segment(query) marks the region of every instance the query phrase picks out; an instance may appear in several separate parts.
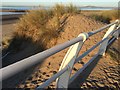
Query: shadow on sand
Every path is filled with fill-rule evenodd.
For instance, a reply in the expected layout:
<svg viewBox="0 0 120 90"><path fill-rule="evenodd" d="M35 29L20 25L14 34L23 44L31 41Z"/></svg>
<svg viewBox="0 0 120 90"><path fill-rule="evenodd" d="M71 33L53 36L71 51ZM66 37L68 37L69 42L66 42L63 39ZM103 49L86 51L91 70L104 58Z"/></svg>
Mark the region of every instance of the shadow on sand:
<svg viewBox="0 0 120 90"><path fill-rule="evenodd" d="M89 65L87 65L87 67L85 67L85 69L82 72L80 70L78 71L79 72L79 74L76 79L74 79L69 85L69 88L73 88L74 87L74 88L80 88L80 86L84 83L85 80L86 80L86 78L89 76L93 69L93 70L102 56L101 55L99 55L93 60L92 59L88 62L89 63ZM91 61L92 60L92 62ZM90 63L89 63L90 62ZM76 82L76 83L75 83Z"/></svg>

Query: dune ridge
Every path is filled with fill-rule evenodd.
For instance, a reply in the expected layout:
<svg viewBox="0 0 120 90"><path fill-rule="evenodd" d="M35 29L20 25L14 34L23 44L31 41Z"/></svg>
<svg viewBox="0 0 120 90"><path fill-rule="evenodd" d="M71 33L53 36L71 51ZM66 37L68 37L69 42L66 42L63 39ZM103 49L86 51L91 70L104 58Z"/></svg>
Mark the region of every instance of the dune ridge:
<svg viewBox="0 0 120 90"><path fill-rule="evenodd" d="M106 56L101 59L100 60L98 64L92 72L88 78L85 82L81 87L81 89L104 88L106 89L111 88L119 88L118 75L119 77L118 70L118 62L114 61L108 53L107 52ZM65 22L65 27L64 25L63 31L60 36L56 39L51 40L50 43L47 44L48 49L49 48L55 45L66 42L67 41L78 36L79 34L83 32L87 32L92 31L104 26L105 24L102 23L94 20L85 16L86 15L82 15L78 14L80 15L75 15L69 16ZM38 86L44 82L57 72L59 69L60 64L66 53L68 49L68 48L52 56L47 59L40 65L39 64L35 72L31 75L24 81L19 85L16 87L23 88L34 88ZM89 38L85 43L80 52L80 54L83 53L99 41L100 41L105 33L105 31L103 31ZM93 52L92 52L86 57L82 59L82 63L76 64L73 69L72 74L73 74L89 60L90 60L91 57L97 53L98 49L97 47ZM55 82L54 82L47 88L54 88L55 86ZM113 74L115 75L112 75Z"/></svg>

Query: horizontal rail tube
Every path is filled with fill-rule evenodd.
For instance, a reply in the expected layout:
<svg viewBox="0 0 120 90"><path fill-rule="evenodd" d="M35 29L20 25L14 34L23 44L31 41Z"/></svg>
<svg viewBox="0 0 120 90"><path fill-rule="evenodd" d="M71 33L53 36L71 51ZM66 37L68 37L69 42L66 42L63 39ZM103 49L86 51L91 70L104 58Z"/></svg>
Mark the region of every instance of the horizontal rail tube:
<svg viewBox="0 0 120 90"><path fill-rule="evenodd" d="M63 69L65 70L61 73L62 70L56 74L48 80L42 84L42 85L37 88L37 89L42 88L46 88L44 87L50 86L48 85L52 82L62 74L68 69ZM104 39L103 40L99 42L87 51L78 58L77 59L75 63L76 63L81 59L84 57L98 46L107 39L109 38L106 38ZM95 57L97 56L99 55L95 55ZM111 41L113 41L112 39ZM82 67L82 69L83 69L83 68ZM72 79L73 79L73 78L72 77ZM71 81L72 81L72 80L71 79Z"/></svg>
<svg viewBox="0 0 120 90"><path fill-rule="evenodd" d="M77 78L75 77L79 77L77 76L84 71L90 63L92 63L95 59L96 58L100 55L98 53L92 57L85 65L81 68L70 78L69 85Z"/></svg>
<svg viewBox="0 0 120 90"><path fill-rule="evenodd" d="M73 82L78 75L83 72L86 67L93 61L94 61L95 58L99 56L98 52L97 54L92 57L84 66L77 71L78 72L74 74L70 79L70 80L69 84ZM109 42L107 46L111 44L116 38L114 36ZM106 39L106 38L105 37L105 39ZM78 58L78 60L79 60L79 59Z"/></svg>
<svg viewBox="0 0 120 90"><path fill-rule="evenodd" d="M41 85L38 87L37 88L37 89L41 88L45 88L45 87L49 86L49 84L55 80L66 71L68 70L68 67L66 67L60 71L49 79Z"/></svg>
<svg viewBox="0 0 120 90"><path fill-rule="evenodd" d="M67 71L67 68L65 68L64 71L62 70L56 74L45 82L40 86L37 88L45 88L46 87L57 78L66 71ZM77 58L75 63L76 63L81 59L84 57L90 52L103 42L108 38L106 38L104 39L96 44L96 45L91 48L79 57ZM62 74L61 72L62 71Z"/></svg>
<svg viewBox="0 0 120 90"><path fill-rule="evenodd" d="M106 38L102 40L96 44L91 48L84 53L76 59L75 63L79 62L79 60L83 58L87 55L98 46L108 38ZM112 43L116 38L112 38L108 43L108 45Z"/></svg>
<svg viewBox="0 0 120 90"><path fill-rule="evenodd" d="M37 88L45 88L46 87L57 78L66 71L67 71L68 68L65 68L63 69L56 74L45 82L40 86ZM91 48L79 57L77 58L75 63L76 63L81 59L86 56L86 55L93 50L103 42L108 38L106 38L104 39L96 44L96 45ZM108 45L113 41L114 41L115 38L112 38L108 44ZM87 54L85 54L86 52Z"/></svg>
<svg viewBox="0 0 120 90"><path fill-rule="evenodd" d="M45 60L43 59L45 59L54 54L72 45L78 42L83 40L83 37L81 36L79 37L78 37L62 44L56 46L42 52L35 55L29 57L20 61L10 65L1 69L0 68L0 73L2 73L2 79L0 76L0 81L4 80L18 73L19 72L24 70L41 62ZM118 22L113 22L115 23L112 23L100 29L93 32L89 32L89 36L90 36L97 33L110 26Z"/></svg>
<svg viewBox="0 0 120 90"><path fill-rule="evenodd" d="M2 72L2 78L0 78L0 82L2 80L4 80L14 75L19 72L24 70L41 62L45 59L54 54L72 45L78 42L83 40L83 37L81 36L79 37L78 37L69 41L66 42L62 44L56 46L44 51L37 54L29 57L20 61L5 67L1 69L0 70L1 74Z"/></svg>
<svg viewBox="0 0 120 90"><path fill-rule="evenodd" d="M116 21L103 27L95 31L89 32L88 35L91 36L97 33L102 31L107 28L114 24L118 23L118 21Z"/></svg>
<svg viewBox="0 0 120 90"><path fill-rule="evenodd" d="M80 60L87 55L98 46L107 39L109 38L106 38L102 40L96 44L91 48L84 53L76 59L75 63L79 62L79 60Z"/></svg>
<svg viewBox="0 0 120 90"><path fill-rule="evenodd" d="M109 41L107 46L111 44L116 38L114 37Z"/></svg>
<svg viewBox="0 0 120 90"><path fill-rule="evenodd" d="M120 26L119 28L113 31L112 34L116 32L116 31L120 31Z"/></svg>

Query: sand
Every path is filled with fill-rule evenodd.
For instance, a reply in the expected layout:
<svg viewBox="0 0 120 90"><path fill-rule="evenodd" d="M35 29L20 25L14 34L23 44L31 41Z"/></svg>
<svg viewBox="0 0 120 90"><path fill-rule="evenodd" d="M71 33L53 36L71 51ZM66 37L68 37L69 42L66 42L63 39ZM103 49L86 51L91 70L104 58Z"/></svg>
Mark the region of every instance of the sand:
<svg viewBox="0 0 120 90"><path fill-rule="evenodd" d="M21 83L23 84L18 85L18 87L23 88L34 88L40 85L52 76L57 72L58 72L60 65L68 49L68 48L52 56L45 60L42 64L38 66L38 68L31 76L26 79L27 80ZM85 32L87 32L92 31L104 26L105 24L100 23L93 20L84 16L85 15L74 15L76 16L71 16L67 19L66 24L63 31L58 39L55 42L57 43L54 45L57 45L61 43L63 43L73 38L77 37L80 33ZM115 84L117 81L117 85L118 85L117 78L118 80L118 75L117 73L113 73L117 76L114 77L114 79L108 76L107 73L105 73L103 72L104 68L108 68L109 70L109 67L113 67L112 69L116 71L117 71L117 65L110 56L108 53L107 56L102 59L101 60L92 73L89 78L88 78L81 88L93 88L91 87L100 88L105 88L107 85L110 89L111 87L111 83L110 85L111 79ZM87 50L99 41L101 40L105 32L100 32L100 33L93 36L88 40L87 41L82 48L82 51L81 49L80 54L86 51ZM89 59L93 57L95 53L97 53L98 48L97 48L86 57L82 59L83 63L85 63L90 60ZM73 74L81 68L83 64L77 64L74 66L74 70L72 71L72 75ZM54 82L48 87L51 88L55 87L56 83ZM117 86L113 84L112 88L114 87L116 88ZM102 79L104 83L101 84L100 82ZM93 84L93 80L96 80L95 84L94 82ZM89 81L90 85L87 85L88 84ZM106 79L102 78L105 77L106 77ZM84 84L86 84L85 86ZM49 44L48 45L49 47ZM104 77L101 77L102 76ZM98 79L99 78L101 79Z"/></svg>
<svg viewBox="0 0 120 90"><path fill-rule="evenodd" d="M5 37L11 37L15 28L14 26L17 22L21 16L22 15L17 14L19 15L3 15L2 18L2 24L0 24L0 27L2 27L2 35L3 39Z"/></svg>
<svg viewBox="0 0 120 90"><path fill-rule="evenodd" d="M1 27L2 25L2 35L3 39L5 37L11 37L13 34L14 28L14 24L16 23L13 22L9 24L0 25ZM11 21L10 20L10 22L11 22Z"/></svg>
<svg viewBox="0 0 120 90"><path fill-rule="evenodd" d="M36 69L30 71L32 72L30 73L28 73L30 70L27 70L21 73L9 80L4 82L3 85L4 83L3 87L7 87L10 88L14 87L25 88L35 88L40 85L56 73L59 69L59 67L68 49L68 48L48 58L43 62L39 65L38 65ZM100 59L100 61L96 67L85 82L85 83L80 87L84 89L86 88L90 89L94 87L95 88L106 88L104 87L113 88L118 88L118 83L119 85L118 78L118 69L117 71L118 66L117 62L113 60L109 54L107 54L104 58ZM83 15L73 15L75 16L71 16L66 20L66 24L64 27L63 31L60 36L57 40L53 40L49 45L48 43L48 48L53 47L51 46L57 45L61 43L63 43L78 36L79 34L83 32L87 32L92 31L104 26L105 24L98 22L95 21ZM89 39L87 41L82 48L82 49L80 52L80 54L86 51L87 50L99 41L101 40L105 32L100 32L100 33L93 36ZM93 57L93 55L97 52L98 48L97 48L81 61L83 61L83 63L85 63L90 60L89 59ZM7 59L12 60L18 57L18 58L23 56L25 52L23 51L21 51L16 54L12 54L12 57L8 57ZM74 66L74 71L73 69L72 74L74 74L80 68L84 65L80 63L79 63ZM7 24L6 27L4 25L4 27L6 30L4 33L4 35L9 35L10 33L13 34L8 29L10 25L14 25L12 24ZM56 82L54 82L48 87L51 88L55 87ZM7 29L9 32L7 33ZM107 75L110 74L110 75L111 76ZM115 74L113 75L111 75L111 74ZM12 27L11 30L12 32ZM28 50L27 48L26 51ZM106 70L108 71L103 71ZM115 72L110 72L113 71ZM21 76L23 75L24 77ZM26 53L28 53L27 51ZM10 83L11 82L13 83Z"/></svg>
<svg viewBox="0 0 120 90"><path fill-rule="evenodd" d="M21 15L4 15L3 15L1 20L0 18L1 22L0 24L1 30L1 34L0 32L1 36L0 41L4 43L2 47L2 48L6 48L8 46L9 42L7 41L11 40L11 39L13 35L13 33L15 29L15 25L19 19L20 16L21 18Z"/></svg>

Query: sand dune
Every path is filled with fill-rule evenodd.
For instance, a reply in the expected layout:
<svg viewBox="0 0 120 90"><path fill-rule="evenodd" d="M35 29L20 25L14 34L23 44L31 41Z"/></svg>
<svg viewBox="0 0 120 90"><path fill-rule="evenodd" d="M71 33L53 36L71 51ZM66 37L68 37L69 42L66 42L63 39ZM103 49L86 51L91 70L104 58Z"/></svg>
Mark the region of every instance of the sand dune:
<svg viewBox="0 0 120 90"><path fill-rule="evenodd" d="M96 67L85 82L85 83L80 87L84 89L101 88L117 88L119 87L118 76L119 76L118 71L118 67L117 62L113 60L109 54L106 54L106 56L100 60L100 61ZM13 80L21 83L18 86L15 82L11 83L10 84L11 80L6 83L5 81L4 86L5 87L10 87L15 86L21 88L36 88L36 87L44 82L57 72L59 69L59 67L68 49L68 48L52 56L45 60L42 64L37 66L37 67L31 75L25 79L22 80L22 79L19 74L18 78L16 75L16 81L15 79ZM95 30L104 26L106 24L99 23L101 22L96 22L96 21L89 18L83 15L72 15L74 16L69 16L67 20L64 22L66 23L62 32L58 39L52 40L50 44L49 42L47 46L49 48L55 45L57 45L61 43L63 43L78 36L79 34L83 32L87 32ZM106 31L103 31L98 34L94 35L87 40L82 48L82 49L80 52L80 54L86 51L87 50L99 41L101 40L105 32ZM74 74L77 70L83 66L83 63L85 63L96 53L97 53L98 49L97 47L93 52L90 53L87 57L83 58L83 62L82 64L79 63L75 65L74 70L73 68L72 74ZM51 88L55 87L55 82L54 82L48 87ZM18 55L18 56L23 54L24 51L23 51L16 55ZM16 57L15 54L14 54L12 58ZM27 73L25 71L23 75ZM26 50L27 52L27 49ZM113 74L115 75L112 75Z"/></svg>
<svg viewBox="0 0 120 90"><path fill-rule="evenodd" d="M117 78L118 80L118 74L114 72L115 75L114 79L110 77L107 74L109 73L104 73L104 68L110 69L108 68L112 67L111 71L112 70L115 70L117 73L117 66L116 62L114 62L111 58L109 54L108 54L102 59L101 59L99 63L92 73L86 81L81 88L101 88L106 88L107 85L110 88L115 88L117 87L118 83ZM66 42L67 41L78 36L79 34L83 32L87 32L95 30L105 25L103 24L95 21L82 15L74 15L76 16L71 16L66 20L66 24L63 31L60 36L56 41L55 40L51 41L52 44L54 41L54 44L52 46L55 44L55 45ZM68 49L68 48L50 57L43 62L42 65L38 66L38 69L24 82L17 87L24 88L34 88L39 85L41 84L57 72L59 68L60 64L66 53ZM101 32L100 33L93 36L88 40L87 40L82 49L80 52L80 54L84 52L90 48L94 44L101 40L105 32L105 31ZM97 48L86 57L85 58L84 57L82 61L85 63L96 53L97 53L98 48ZM72 72L72 74L81 67L82 67L82 64L76 64L74 68L75 68ZM55 82L54 82L48 87L51 88L55 86ZM51 47L50 44L48 44L48 47ZM111 85L111 79L113 82ZM94 84L93 81L93 80L95 80ZM117 83L117 85L116 84L112 84L115 83ZM103 83L100 82L102 81ZM104 78L105 77L107 78Z"/></svg>

